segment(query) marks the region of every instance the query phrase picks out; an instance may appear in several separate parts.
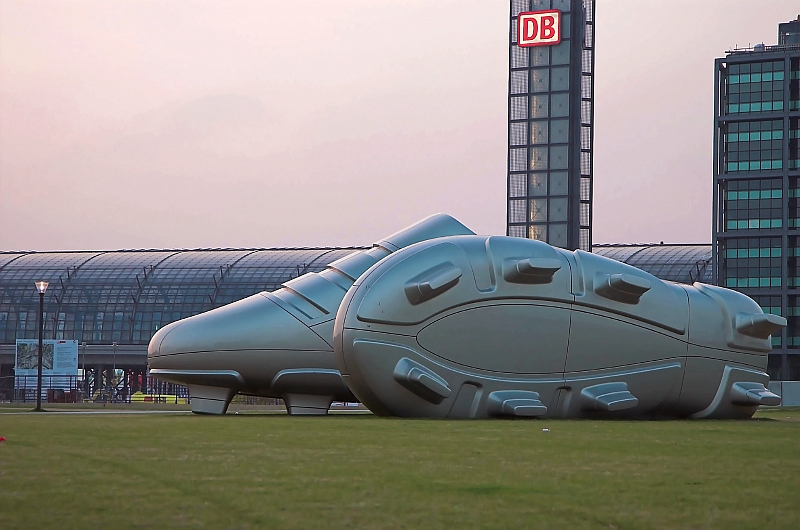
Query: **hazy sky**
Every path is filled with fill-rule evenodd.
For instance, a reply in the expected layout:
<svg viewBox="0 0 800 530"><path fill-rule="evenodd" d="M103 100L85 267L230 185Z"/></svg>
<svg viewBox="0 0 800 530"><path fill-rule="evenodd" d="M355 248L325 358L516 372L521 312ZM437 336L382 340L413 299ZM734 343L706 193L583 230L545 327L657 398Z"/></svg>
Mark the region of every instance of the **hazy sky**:
<svg viewBox="0 0 800 530"><path fill-rule="evenodd" d="M433 212L448 212L481 234L504 234L506 210L508 0L114 1L0 1L0 250L309 246L367 244ZM800 10L792 0L597 0L596 23L595 242L709 242L711 227L713 108L713 60L735 45L776 42L777 24L795 18Z"/></svg>

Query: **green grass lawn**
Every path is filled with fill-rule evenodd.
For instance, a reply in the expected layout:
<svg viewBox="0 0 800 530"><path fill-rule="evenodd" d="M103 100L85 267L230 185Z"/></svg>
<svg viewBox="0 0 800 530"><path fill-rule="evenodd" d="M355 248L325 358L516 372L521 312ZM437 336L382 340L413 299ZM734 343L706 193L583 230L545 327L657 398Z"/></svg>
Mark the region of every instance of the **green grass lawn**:
<svg viewBox="0 0 800 530"><path fill-rule="evenodd" d="M0 529L19 528L543 528L800 528L800 409L773 409L759 412L751 421L437 421L376 418L370 415L334 415L322 418L303 418L274 414L244 414L210 417L181 414L0 414L0 472Z"/></svg>

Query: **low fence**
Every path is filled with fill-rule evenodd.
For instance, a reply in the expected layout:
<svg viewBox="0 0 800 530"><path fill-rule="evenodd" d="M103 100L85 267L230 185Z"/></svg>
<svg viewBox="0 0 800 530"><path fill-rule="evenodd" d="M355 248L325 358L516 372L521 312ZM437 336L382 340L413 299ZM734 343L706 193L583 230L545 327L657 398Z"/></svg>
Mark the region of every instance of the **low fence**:
<svg viewBox="0 0 800 530"><path fill-rule="evenodd" d="M81 379L77 376L51 376L43 375L41 382L41 401L49 403L69 403L82 402L85 397L81 387ZM0 379L0 400L8 402L36 402L37 376L7 376Z"/></svg>
<svg viewBox="0 0 800 530"><path fill-rule="evenodd" d="M130 403L134 402L187 404L191 402L188 388L184 386L160 381L149 376L137 382L136 389L121 381L115 385L106 385L100 388L95 388L92 379L79 376L48 376L42 375L41 392L42 403L80 403L84 402L107 403ZM0 376L0 402L25 403L36 403L37 376Z"/></svg>
<svg viewBox="0 0 800 530"><path fill-rule="evenodd" d="M42 403L141 403L164 404L191 404L191 398L188 387L161 381L149 376L135 380L133 387L123 381L117 386L109 385L95 390L91 376L85 380L83 376L48 376L42 375ZM36 376L0 376L0 402L23 403L36 403ZM285 404L282 399L238 394L232 400L233 405L256 405L281 406ZM333 403L334 407L356 407L356 403Z"/></svg>

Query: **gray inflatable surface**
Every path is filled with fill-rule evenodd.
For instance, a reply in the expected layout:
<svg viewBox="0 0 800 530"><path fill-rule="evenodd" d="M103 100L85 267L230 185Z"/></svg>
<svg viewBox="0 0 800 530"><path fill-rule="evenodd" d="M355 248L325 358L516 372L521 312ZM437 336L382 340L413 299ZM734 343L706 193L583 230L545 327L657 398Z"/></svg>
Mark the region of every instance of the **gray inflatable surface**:
<svg viewBox="0 0 800 530"><path fill-rule="evenodd" d="M692 286L666 283L639 269L591 253L565 251L534 240L466 235L421 242L390 255L362 275L348 291L335 318L334 344L337 366L354 395L376 414L410 417L449 418L520 417L640 417L749 418L760 405L778 405L781 398L765 389L767 354L771 349L770 334L787 324L784 318L764 313L751 298L731 290L697 283Z"/></svg>
<svg viewBox="0 0 800 530"><path fill-rule="evenodd" d="M188 385L192 399L192 410L197 413L224 414L233 396L239 392L253 395L283 398L290 414L325 414L333 400L350 401L356 400L343 382L334 360L332 342L334 318L341 301L355 279L380 260L401 248L427 239L453 235L474 233L450 216L439 214L427 218L378 242L369 251L358 251L330 264L321 273L308 273L283 284L282 288L271 293L263 292L211 311L169 324L154 334L148 348L150 374L162 380Z"/></svg>

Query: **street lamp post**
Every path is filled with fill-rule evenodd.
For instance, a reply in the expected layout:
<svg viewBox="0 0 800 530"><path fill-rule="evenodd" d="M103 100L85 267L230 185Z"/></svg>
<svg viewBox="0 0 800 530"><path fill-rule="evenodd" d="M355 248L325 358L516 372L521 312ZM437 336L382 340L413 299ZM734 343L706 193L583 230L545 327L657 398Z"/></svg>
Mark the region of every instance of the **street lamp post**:
<svg viewBox="0 0 800 530"><path fill-rule="evenodd" d="M82 349L83 357L83 364L82 362L83 370L83 381L82 390L83 394L88 393L88 379L87 375L85 362L86 358L86 346L87 344L84 340L81 345Z"/></svg>
<svg viewBox="0 0 800 530"><path fill-rule="evenodd" d="M117 341L112 343L113 350L112 373L111 381L113 386L112 390L111 399L115 402L116 393L117 389L116 372L116 357Z"/></svg>
<svg viewBox="0 0 800 530"><path fill-rule="evenodd" d="M37 383L37 400L36 411L42 411L41 402L42 380L43 348L44 311L43 310L44 296L49 284L49 281L38 281L34 283L39 294L39 317L38 350Z"/></svg>

